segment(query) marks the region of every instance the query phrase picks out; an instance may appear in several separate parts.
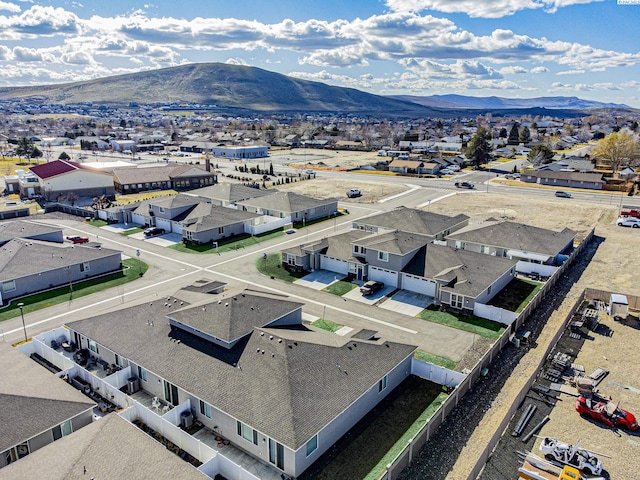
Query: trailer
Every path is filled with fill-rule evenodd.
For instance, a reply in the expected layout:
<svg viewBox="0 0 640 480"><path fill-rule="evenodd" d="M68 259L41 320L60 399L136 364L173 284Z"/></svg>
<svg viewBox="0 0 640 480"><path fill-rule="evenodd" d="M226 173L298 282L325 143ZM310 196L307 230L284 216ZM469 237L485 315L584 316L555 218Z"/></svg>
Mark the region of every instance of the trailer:
<svg viewBox="0 0 640 480"><path fill-rule="evenodd" d="M628 315L629 306L628 301L626 295L616 294L610 294L610 301L606 312L616 320L626 320Z"/></svg>

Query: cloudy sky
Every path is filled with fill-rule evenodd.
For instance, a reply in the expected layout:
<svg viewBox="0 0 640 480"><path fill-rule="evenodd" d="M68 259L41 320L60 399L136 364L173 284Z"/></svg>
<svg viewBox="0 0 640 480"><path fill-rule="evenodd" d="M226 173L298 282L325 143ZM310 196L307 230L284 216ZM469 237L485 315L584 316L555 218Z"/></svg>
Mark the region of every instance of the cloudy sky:
<svg viewBox="0 0 640 480"><path fill-rule="evenodd" d="M333 85L354 87L371 93L425 95L452 93L479 96L529 97L559 95L626 104L640 108L640 0L211 0L161 0L151 3L132 1L0 0L0 86L38 85L74 81L196 62L224 62L248 65Z"/></svg>

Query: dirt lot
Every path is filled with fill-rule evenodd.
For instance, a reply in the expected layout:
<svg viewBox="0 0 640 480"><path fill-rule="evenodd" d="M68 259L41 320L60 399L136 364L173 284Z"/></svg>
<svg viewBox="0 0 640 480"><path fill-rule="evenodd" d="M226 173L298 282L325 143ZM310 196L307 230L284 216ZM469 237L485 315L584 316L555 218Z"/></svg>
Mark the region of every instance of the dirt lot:
<svg viewBox="0 0 640 480"><path fill-rule="evenodd" d="M338 151L319 149L295 149L291 150L270 151L270 156L292 166L297 165L304 168L312 168L316 167L323 168L327 167L334 168L353 168L374 163L381 159L386 161L388 157L378 157L376 152Z"/></svg>
<svg viewBox="0 0 640 480"><path fill-rule="evenodd" d="M609 396L623 408L640 418L640 357L635 353L640 342L640 324L636 318L622 322L617 322L600 311L600 325L596 332L589 332L589 336L578 353L574 363L583 365L587 374L600 367L611 371L598 386L600 393L605 396ZM597 422L580 418L574 407L576 397L561 393L560 400L550 414L550 420L541 430L540 435L551 436L570 443L580 442L581 447L608 455L613 458L600 457L604 467L611 479L629 478L629 466L633 464L638 465L637 459L640 454L640 432L631 432L621 429L611 429ZM534 453L538 448L540 439L535 444Z"/></svg>
<svg viewBox="0 0 640 480"><path fill-rule="evenodd" d="M336 180L319 177L317 178L294 183L280 185L276 188L281 191L289 191L301 194L306 194L316 198L333 198L337 197L342 201L350 203L375 203L383 198L395 195L408 190L410 188L404 185L379 182L368 182L348 179L342 180ZM351 189L361 189L362 196L355 198L346 198L346 192Z"/></svg>

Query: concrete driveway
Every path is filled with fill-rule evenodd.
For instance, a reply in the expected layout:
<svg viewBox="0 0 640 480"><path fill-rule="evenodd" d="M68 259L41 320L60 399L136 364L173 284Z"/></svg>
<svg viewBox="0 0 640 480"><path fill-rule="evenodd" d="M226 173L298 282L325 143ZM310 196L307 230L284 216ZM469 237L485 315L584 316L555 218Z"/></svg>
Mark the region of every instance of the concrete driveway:
<svg viewBox="0 0 640 480"><path fill-rule="evenodd" d="M341 297L353 300L370 305L374 304L393 291L396 287L385 285L385 287L377 292L373 294L369 295L362 295L359 288L354 289L346 293L346 294ZM364 284L364 282L360 281L354 281L360 286Z"/></svg>
<svg viewBox="0 0 640 480"><path fill-rule="evenodd" d="M323 270L317 270L292 283L317 290L321 290L342 278L342 275L334 272Z"/></svg>
<svg viewBox="0 0 640 480"><path fill-rule="evenodd" d="M404 290L401 290L379 305L378 307L414 317L434 302L434 298L426 295Z"/></svg>
<svg viewBox="0 0 640 480"><path fill-rule="evenodd" d="M145 239L147 242L155 244L160 246L165 247L171 246L181 242L182 240L182 235L177 233L167 233L167 234L146 238Z"/></svg>

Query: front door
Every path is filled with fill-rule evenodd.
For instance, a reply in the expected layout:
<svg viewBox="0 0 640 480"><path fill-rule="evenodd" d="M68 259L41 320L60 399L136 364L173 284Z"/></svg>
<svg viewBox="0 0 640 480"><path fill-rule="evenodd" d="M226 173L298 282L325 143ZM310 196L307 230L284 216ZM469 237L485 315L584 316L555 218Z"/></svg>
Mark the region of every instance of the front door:
<svg viewBox="0 0 640 480"><path fill-rule="evenodd" d="M165 396L165 400L175 406L179 405L178 391L177 387L169 382L165 381L164 384Z"/></svg>
<svg viewBox="0 0 640 480"><path fill-rule="evenodd" d="M360 266L358 266L357 269L357 279L359 280L363 280L363 268Z"/></svg>
<svg viewBox="0 0 640 480"><path fill-rule="evenodd" d="M284 450L283 445L277 442L272 439L269 439L269 461L276 466L279 470L284 470Z"/></svg>

